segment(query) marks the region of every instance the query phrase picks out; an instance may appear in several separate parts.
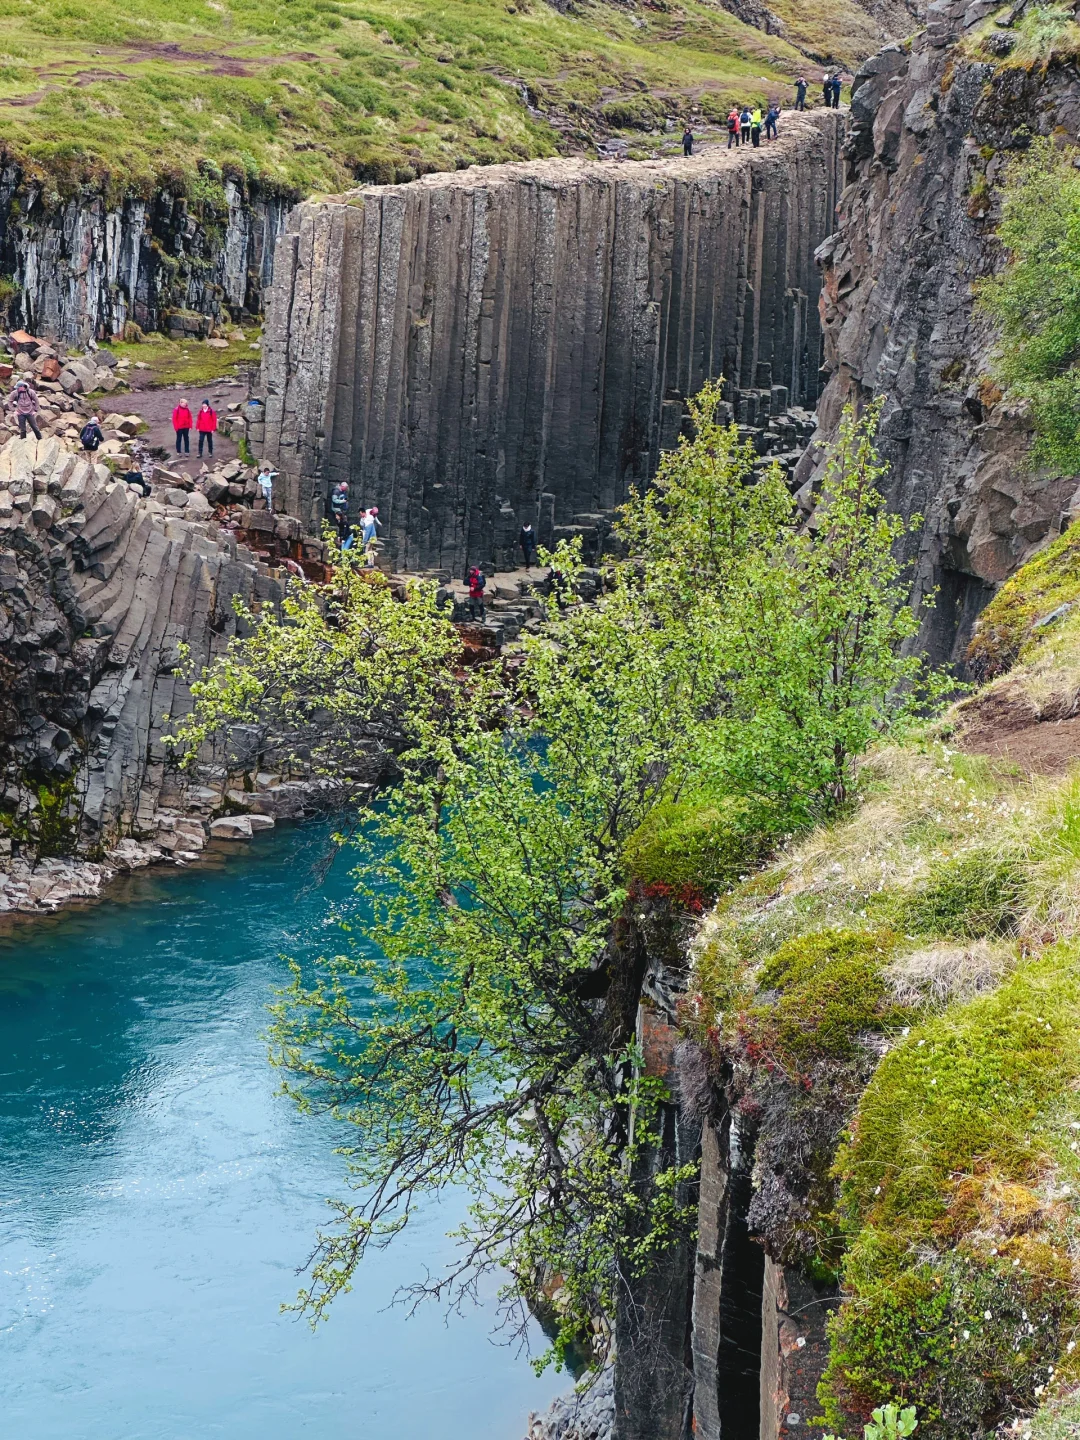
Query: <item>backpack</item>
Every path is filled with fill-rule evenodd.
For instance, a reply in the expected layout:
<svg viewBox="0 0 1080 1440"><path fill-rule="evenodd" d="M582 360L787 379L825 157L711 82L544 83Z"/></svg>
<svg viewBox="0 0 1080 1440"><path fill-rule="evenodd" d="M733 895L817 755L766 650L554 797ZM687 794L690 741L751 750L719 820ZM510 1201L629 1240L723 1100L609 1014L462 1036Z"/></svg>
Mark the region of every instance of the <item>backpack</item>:
<svg viewBox="0 0 1080 1440"><path fill-rule="evenodd" d="M740 127L738 119L735 115L730 115L728 119L728 128L729 132L733 132Z"/></svg>
<svg viewBox="0 0 1080 1440"><path fill-rule="evenodd" d="M91 421L84 426L80 434L80 441L85 448L96 448L99 441L99 434L98 427Z"/></svg>

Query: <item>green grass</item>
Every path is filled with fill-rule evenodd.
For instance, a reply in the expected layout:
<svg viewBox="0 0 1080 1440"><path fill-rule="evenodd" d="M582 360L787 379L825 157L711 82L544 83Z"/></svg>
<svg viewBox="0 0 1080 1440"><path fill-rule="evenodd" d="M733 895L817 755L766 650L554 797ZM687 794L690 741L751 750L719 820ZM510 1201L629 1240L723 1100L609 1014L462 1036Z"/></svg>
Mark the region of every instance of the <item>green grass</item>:
<svg viewBox="0 0 1080 1440"><path fill-rule="evenodd" d="M337 191L357 179L406 180L421 171L554 153L607 128L602 107L621 102L639 108L643 94L655 98L657 118L705 109L718 115L732 99L789 98L789 79L807 64L794 44L751 28L704 0L637 9L585 1L565 16L541 0L466 0L342 3L331 0L124 0L65 0L47 7L0 0L0 133L4 149L60 195L103 180L115 192L150 189L164 179L197 200L217 198L223 178L249 179L289 192ZM837 0L831 43L839 58L853 60L877 47L865 14L852 0ZM525 85L539 110L562 117L565 138L527 110L511 81Z"/></svg>
<svg viewBox="0 0 1080 1440"><path fill-rule="evenodd" d="M152 373L154 384L163 386L184 385L194 388L210 384L220 378L234 376L238 365L258 364L259 352L250 347L258 332L253 326L247 333L244 341L230 341L227 350L205 345L201 340L174 341L153 332L137 343L110 343L109 349L120 358L127 358L134 364L139 361L147 365ZM131 378L133 370L118 372Z"/></svg>

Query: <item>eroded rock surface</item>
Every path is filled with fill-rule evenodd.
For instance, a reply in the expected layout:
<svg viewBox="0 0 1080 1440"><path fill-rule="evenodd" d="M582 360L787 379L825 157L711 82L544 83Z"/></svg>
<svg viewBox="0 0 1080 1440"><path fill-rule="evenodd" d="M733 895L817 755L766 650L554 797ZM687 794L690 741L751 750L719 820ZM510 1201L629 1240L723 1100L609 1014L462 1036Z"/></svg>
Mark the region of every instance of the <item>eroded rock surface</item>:
<svg viewBox="0 0 1080 1440"><path fill-rule="evenodd" d="M996 588L1054 533L1073 506L1076 478L1056 478L1030 465L1030 427L1022 411L1003 402L988 377L995 335L976 308L973 285L1003 262L994 233L998 204L995 187L1007 158L1027 145L1031 132L1077 135L1080 130L1080 89L1073 64L1053 61L1045 68L1003 68L960 43L991 12L987 4L938 0L929 6L927 28L906 45L890 45L864 65L855 79L837 230L820 251L825 266L822 311L829 382L819 403L819 442L834 436L844 402L885 396L880 445L892 468L887 484L890 505L908 515L925 514L925 529L909 541L919 596L939 586L938 603L919 640L935 659L961 659L977 613ZM811 478L821 475L821 444L808 453L801 471L809 504Z"/></svg>

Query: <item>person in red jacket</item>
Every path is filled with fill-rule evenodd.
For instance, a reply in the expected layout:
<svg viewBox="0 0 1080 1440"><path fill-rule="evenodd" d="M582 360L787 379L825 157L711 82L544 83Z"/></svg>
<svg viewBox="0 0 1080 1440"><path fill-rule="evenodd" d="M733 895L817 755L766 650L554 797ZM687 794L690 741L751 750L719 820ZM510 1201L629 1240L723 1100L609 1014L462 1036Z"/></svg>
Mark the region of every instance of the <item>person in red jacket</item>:
<svg viewBox="0 0 1080 1440"><path fill-rule="evenodd" d="M198 452L200 459L203 455L204 441L212 457L213 453L213 438L217 428L218 418L216 411L212 408L208 399L204 399L198 413L196 420L196 427L199 437Z"/></svg>
<svg viewBox="0 0 1080 1440"><path fill-rule="evenodd" d="M172 423L175 434L177 454L190 452L189 433L193 423L192 415L186 399L181 399L172 412Z"/></svg>

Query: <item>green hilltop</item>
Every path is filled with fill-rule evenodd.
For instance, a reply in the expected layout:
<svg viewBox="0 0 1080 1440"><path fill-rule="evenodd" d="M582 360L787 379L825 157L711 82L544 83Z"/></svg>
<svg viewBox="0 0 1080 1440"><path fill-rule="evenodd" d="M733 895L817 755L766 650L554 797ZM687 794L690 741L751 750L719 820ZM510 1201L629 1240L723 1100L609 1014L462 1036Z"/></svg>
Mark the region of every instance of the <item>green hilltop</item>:
<svg viewBox="0 0 1080 1440"><path fill-rule="evenodd" d="M778 0L765 34L710 0L654 0L617 6L584 0L560 10L540 0L371 0L359 6L324 0L62 0L48 7L0 0L0 152L56 199L91 183L114 193L149 192L162 182L192 195L226 175L258 181L264 189L300 193L337 190L357 180L393 181L429 171L582 149L603 133L662 131L665 118L717 121L734 99L791 98L791 78L823 59L850 64L877 48L882 33L855 1Z"/></svg>

